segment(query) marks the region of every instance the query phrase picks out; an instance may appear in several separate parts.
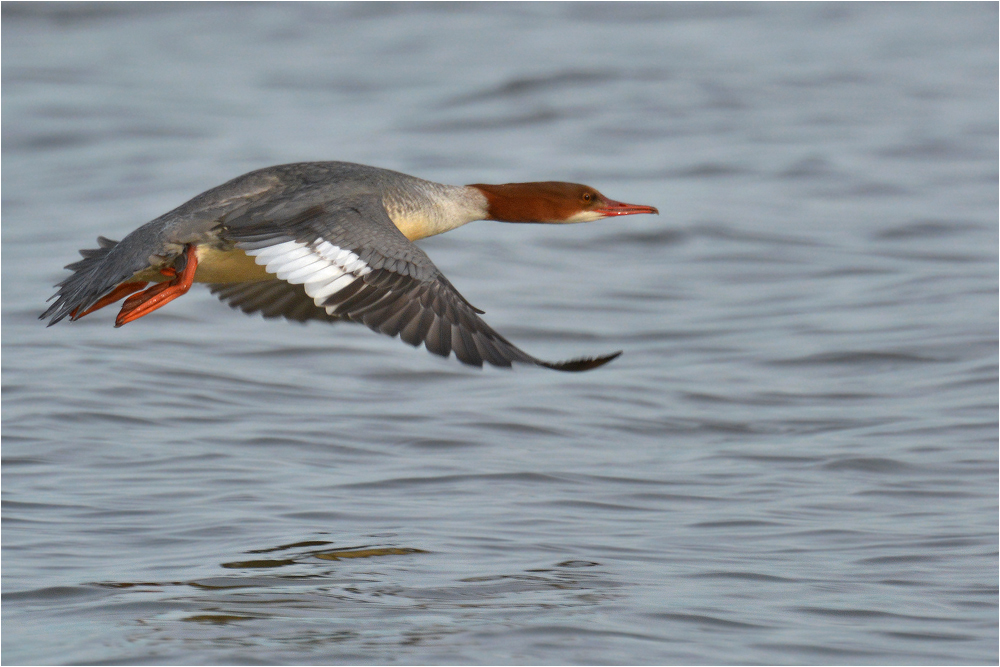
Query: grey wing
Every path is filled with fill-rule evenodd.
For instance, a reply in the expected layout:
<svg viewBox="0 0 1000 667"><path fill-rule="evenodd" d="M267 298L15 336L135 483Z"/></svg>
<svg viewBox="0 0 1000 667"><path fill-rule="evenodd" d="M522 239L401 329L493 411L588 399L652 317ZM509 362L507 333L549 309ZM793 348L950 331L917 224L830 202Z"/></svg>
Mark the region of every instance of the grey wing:
<svg viewBox="0 0 1000 667"><path fill-rule="evenodd" d="M461 296L421 249L408 240L393 224L377 194L357 193L337 199L311 203L300 196L292 202L224 221L223 237L256 258L257 262L286 283L300 287L318 309L322 309L331 319L345 319L364 324L375 331L400 338L413 346L424 345L430 352L447 357L453 352L460 362L481 367L484 362L506 368L516 361L560 370L579 371L601 366L620 354L555 363L539 360L513 345L478 317L482 313Z"/></svg>

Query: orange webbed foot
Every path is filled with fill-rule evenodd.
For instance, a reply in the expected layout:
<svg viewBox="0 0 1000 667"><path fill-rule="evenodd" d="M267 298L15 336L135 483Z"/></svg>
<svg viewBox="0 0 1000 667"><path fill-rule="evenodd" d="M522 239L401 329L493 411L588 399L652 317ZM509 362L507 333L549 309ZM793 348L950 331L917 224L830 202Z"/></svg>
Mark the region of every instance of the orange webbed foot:
<svg viewBox="0 0 1000 667"><path fill-rule="evenodd" d="M111 292L100 299L92 306L78 315L75 309L71 313L71 318L75 320L83 317L110 304L114 303L132 293L144 288L148 282L128 282L120 284Z"/></svg>
<svg viewBox="0 0 1000 667"><path fill-rule="evenodd" d="M194 244L189 244L185 254L186 261L183 269L179 274L172 266L161 270L162 275L174 276L173 280L155 285L138 294L134 294L125 301L117 318L115 326L119 327L152 312L187 292L193 283L193 279L197 268L196 250Z"/></svg>

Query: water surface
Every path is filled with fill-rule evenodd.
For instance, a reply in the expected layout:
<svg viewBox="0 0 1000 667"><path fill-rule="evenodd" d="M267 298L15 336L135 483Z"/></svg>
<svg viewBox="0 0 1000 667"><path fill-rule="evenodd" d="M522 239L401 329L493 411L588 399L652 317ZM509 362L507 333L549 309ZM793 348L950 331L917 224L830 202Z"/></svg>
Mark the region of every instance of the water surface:
<svg viewBox="0 0 1000 667"><path fill-rule="evenodd" d="M35 5L3 3L3 656L8 663L997 663L998 384L997 11L996 4L705 5ZM115 239L207 188L262 165L313 159L355 160L450 183L559 179L586 182L616 199L658 206L662 214L563 227L477 223L421 244L460 291L515 343L548 360L625 350L611 366L577 376L530 368L476 371L353 326L298 325L242 316L201 289L117 331L111 309L47 329L37 319L66 265L100 233Z"/></svg>

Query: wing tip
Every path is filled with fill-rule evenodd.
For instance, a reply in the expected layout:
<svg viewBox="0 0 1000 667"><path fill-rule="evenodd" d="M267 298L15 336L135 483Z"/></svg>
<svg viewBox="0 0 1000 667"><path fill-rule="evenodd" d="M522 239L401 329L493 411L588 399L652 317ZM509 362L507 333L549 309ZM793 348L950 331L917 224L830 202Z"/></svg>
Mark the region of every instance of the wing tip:
<svg viewBox="0 0 1000 667"><path fill-rule="evenodd" d="M620 356L624 352L620 350L610 354L597 357L586 357L568 360L563 362L540 362L540 365L555 370L569 372L579 372L586 371L598 368L612 361Z"/></svg>

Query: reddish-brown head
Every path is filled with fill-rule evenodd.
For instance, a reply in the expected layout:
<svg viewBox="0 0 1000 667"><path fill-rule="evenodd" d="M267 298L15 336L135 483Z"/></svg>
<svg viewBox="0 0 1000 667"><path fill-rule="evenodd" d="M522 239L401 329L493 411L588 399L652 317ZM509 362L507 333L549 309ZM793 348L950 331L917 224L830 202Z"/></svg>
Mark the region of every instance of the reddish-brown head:
<svg viewBox="0 0 1000 667"><path fill-rule="evenodd" d="M588 222L606 217L647 213L658 214L656 207L628 204L606 198L595 189L585 185L561 182L530 182L497 185L475 184L470 186L478 189L488 200L488 219L505 222L560 223Z"/></svg>

